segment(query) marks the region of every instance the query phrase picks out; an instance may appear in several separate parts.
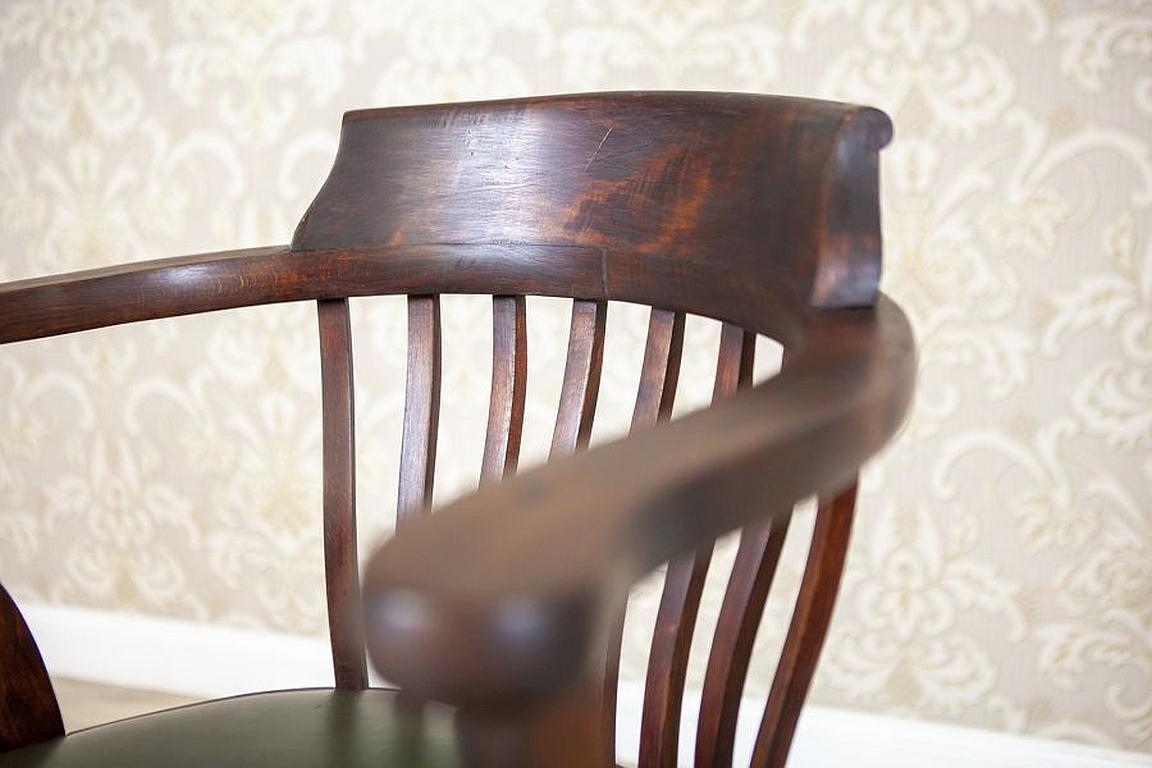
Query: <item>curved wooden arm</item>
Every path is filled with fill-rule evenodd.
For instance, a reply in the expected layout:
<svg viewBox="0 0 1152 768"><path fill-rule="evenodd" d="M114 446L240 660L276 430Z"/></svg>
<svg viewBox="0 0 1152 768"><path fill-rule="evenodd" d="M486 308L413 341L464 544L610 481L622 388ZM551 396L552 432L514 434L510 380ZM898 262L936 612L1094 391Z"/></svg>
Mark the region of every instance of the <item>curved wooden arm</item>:
<svg viewBox="0 0 1152 768"><path fill-rule="evenodd" d="M290 299L285 296L288 289L281 277L281 263L291 255L287 246L271 246L144 261L0 284L0 344L51 336L132 322Z"/></svg>
<svg viewBox="0 0 1152 768"><path fill-rule="evenodd" d="M366 572L366 614L371 658L384 676L418 696L466 707L516 707L550 697L596 663L609 621L625 600L628 588L656 566L811 495L837 489L890 438L902 421L914 385L915 355L911 331L902 311L883 295L875 308L810 312L804 347L778 377L709 409L488 487L408 526L375 554Z"/></svg>

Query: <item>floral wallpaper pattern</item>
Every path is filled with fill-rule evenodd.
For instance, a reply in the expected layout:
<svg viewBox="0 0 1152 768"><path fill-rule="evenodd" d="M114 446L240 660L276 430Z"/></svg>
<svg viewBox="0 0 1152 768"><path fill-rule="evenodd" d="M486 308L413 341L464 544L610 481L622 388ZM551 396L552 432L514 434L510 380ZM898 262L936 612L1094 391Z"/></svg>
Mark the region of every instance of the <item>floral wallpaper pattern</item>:
<svg viewBox="0 0 1152 768"><path fill-rule="evenodd" d="M911 314L921 349L921 382L913 416L898 441L866 473L845 586L814 693L820 703L1152 752L1152 5L1146 0L503 0L350 0L11 0L0 8L0 280L176 254L285 241L329 168L342 111L355 107L593 89L698 88L806 94L876 104L893 115L898 137L883 156L885 287ZM317 343L313 307L290 304L99 331L0 349L0 578L18 597L317 635L324 625L319 514L320 434ZM356 301L362 540L367 551L392 525L405 367L402 299ZM473 487L480 463L489 372L489 304L477 296L445 299L445 376L438 499ZM542 460L557 398L566 320L564 301L531 300L526 462ZM618 436L627 425L645 332L644 310L613 305L596 440ZM767 615L750 687L765 691L806 546L800 523ZM691 321L679 410L706 402L718 335L711 321ZM642 676L660 574L636 589L623 674ZM700 621L706 635L722 594L731 541L722 543ZM697 685L705 662L703 642L691 661ZM771 372L774 349L765 343L760 375Z"/></svg>

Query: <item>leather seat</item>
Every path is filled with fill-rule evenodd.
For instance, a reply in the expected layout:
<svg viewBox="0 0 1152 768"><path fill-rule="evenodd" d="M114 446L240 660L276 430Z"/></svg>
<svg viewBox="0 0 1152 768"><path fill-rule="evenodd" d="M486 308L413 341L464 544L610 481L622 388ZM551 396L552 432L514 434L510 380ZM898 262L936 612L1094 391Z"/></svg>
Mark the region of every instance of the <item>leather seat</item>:
<svg viewBox="0 0 1152 768"><path fill-rule="evenodd" d="M451 717L435 710L414 718L398 707L395 690L346 691L327 689L305 689L246 695L194 704L115 722L0 755L0 768L83 768L96 767L227 768L275 766L366 768L453 766L461 763Z"/></svg>

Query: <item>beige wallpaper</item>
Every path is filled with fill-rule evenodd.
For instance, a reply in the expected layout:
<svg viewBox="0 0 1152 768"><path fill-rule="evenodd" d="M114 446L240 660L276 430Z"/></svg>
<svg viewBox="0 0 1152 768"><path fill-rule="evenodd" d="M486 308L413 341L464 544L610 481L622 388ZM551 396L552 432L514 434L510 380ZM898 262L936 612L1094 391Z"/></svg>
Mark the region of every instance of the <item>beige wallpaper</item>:
<svg viewBox="0 0 1152 768"><path fill-rule="evenodd" d="M876 104L894 116L898 137L884 156L886 287L914 319L922 353L921 387L913 418L898 443L867 472L847 581L814 696L820 703L1152 751L1152 5L1145 0L790 0L438 0L340 3L335 0L8 0L0 8L0 280L153 257L284 241L329 167L342 111L351 107L591 89L705 88L819 95ZM318 356L312 306L282 306L109 330L0 350L0 578L22 598L306 633L322 633L319 486ZM391 525L402 403L404 316L396 298L356 302L361 508L366 546ZM489 317L486 301L461 296L444 304L446 355L439 498L471 488L479 468L488 381ZM559 385L566 306L540 299L530 304L529 458L543 456ZM598 440L619 434L628 419L647 318L635 307L613 306ZM703 320L690 327L681 410L707 399L717 328ZM637 678L659 586L656 578L637 591L623 670ZM766 630L752 687L765 689L779 632ZM724 579L717 573L703 621L713 619ZM783 602L772 603L770 624L787 618ZM793 556L783 582L794 589L798 570Z"/></svg>

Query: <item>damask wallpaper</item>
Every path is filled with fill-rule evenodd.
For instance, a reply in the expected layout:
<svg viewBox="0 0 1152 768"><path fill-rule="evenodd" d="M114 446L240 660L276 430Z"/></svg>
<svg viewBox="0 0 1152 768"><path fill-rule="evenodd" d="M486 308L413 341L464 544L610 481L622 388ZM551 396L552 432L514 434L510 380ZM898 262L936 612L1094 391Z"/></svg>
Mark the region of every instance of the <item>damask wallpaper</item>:
<svg viewBox="0 0 1152 768"><path fill-rule="evenodd" d="M912 418L898 441L867 471L845 587L814 694L821 703L1152 752L1152 6L1147 0L422 0L108 0L7 0L0 9L0 280L154 257L285 241L329 168L342 111L354 107L595 89L654 88L743 90L823 96L878 105L893 115L898 135L883 157L885 287L911 314L921 349L920 389ZM17 597L317 635L324 627L319 512L318 355L313 307L290 305L124 327L0 350L0 577ZM366 550L392 525L404 370L404 316L398 299L356 301L362 541ZM473 486L479 469L489 372L489 306L477 296L445 300L445 381L438 495L442 500ZM559 388L566 305L553 299L531 301L527 461L542 459ZM612 306L598 441L624 430L637 377L646 317L637 307ZM691 323L680 410L707 399L717 336L714 322ZM642 675L659 575L636 590L623 674ZM764 691L788 606L773 598L751 688ZM796 588L803 537L793 537L782 593ZM701 623L713 622L725 578L716 572ZM704 658L696 654L692 674L699 685Z"/></svg>

